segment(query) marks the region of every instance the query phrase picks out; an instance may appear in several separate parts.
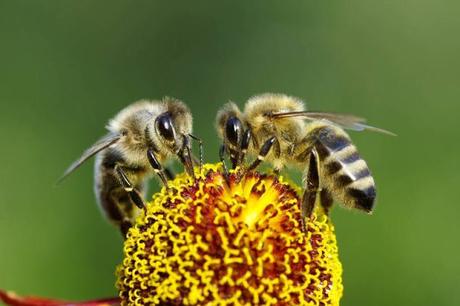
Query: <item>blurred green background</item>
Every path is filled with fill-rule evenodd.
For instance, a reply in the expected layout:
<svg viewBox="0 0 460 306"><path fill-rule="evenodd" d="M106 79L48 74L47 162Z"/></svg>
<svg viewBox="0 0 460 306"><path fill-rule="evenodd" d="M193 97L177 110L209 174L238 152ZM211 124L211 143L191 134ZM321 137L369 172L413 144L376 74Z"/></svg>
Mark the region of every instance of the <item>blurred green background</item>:
<svg viewBox="0 0 460 306"><path fill-rule="evenodd" d="M83 150L104 133L106 121L127 104L141 98L159 98L167 94L185 100L194 112L194 132L205 140L206 160L216 162L218 144L213 125L215 113L223 103L231 99L242 105L248 97L261 92L283 92L303 98L311 109L354 113L368 118L370 123L398 133L397 138L371 133L350 133L372 170L379 189L378 205L374 215L369 216L336 208L333 212L344 270L345 293L341 305L460 305L459 222L459 202L453 185L458 182L460 67L460 5L455 1L218 1L181 2L177 1L0 1L0 129L1 133L0 220L0 287L24 293L72 299L85 299L114 295L114 268L121 260L122 243L118 232L100 216L92 191L92 162L83 167L61 186L55 188L53 184L63 171Z"/></svg>

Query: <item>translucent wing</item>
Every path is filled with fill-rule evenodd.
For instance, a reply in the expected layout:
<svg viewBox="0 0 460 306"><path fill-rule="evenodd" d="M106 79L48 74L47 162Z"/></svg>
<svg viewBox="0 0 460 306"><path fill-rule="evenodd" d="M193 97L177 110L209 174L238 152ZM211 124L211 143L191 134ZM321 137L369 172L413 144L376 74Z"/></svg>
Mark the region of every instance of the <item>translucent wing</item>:
<svg viewBox="0 0 460 306"><path fill-rule="evenodd" d="M68 169L64 173L58 181L57 184L61 182L69 175L78 168L86 161L93 156L104 149L116 143L122 136L118 134L109 134L98 141L85 151L83 153L80 158L70 165Z"/></svg>
<svg viewBox="0 0 460 306"><path fill-rule="evenodd" d="M365 119L354 115L348 114L333 113L323 112L301 111L293 112L274 113L270 115L273 118L278 119L285 118L300 117L304 119L313 121L316 120L327 120L346 129L358 131L368 130L383 133L389 135L396 136L395 134L389 131L379 128L377 128L363 123L367 121Z"/></svg>

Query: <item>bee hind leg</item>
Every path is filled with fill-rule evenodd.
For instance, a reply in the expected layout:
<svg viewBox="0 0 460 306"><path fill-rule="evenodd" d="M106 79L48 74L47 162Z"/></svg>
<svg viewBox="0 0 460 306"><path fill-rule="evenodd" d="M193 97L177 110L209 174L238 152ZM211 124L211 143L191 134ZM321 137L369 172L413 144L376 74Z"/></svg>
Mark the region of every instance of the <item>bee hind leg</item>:
<svg viewBox="0 0 460 306"><path fill-rule="evenodd" d="M329 213L329 210L332 205L333 201L332 197L329 191L320 187L320 179L321 175L319 165L319 155L314 148L309 155L307 172L304 178L304 193L302 199L301 214L302 220L304 223L304 230L307 230L307 221L311 216L316 205L317 205L318 201L325 211L326 215Z"/></svg>
<svg viewBox="0 0 460 306"><path fill-rule="evenodd" d="M124 240L129 230L133 226L132 222L130 218L129 208L125 207L125 203L130 201L130 197L122 190L118 187L115 189L104 194L105 195L103 203L103 210L106 214L107 218L119 229ZM133 208L130 209L134 209L133 205L129 205Z"/></svg>
<svg viewBox="0 0 460 306"><path fill-rule="evenodd" d="M304 192L302 197L301 216L304 223L310 217L315 207L316 200L318 195L319 183L319 176L316 157L314 153L310 153L309 160L309 164L307 173L303 180L304 180Z"/></svg>
<svg viewBox="0 0 460 306"><path fill-rule="evenodd" d="M328 190L324 189L322 189L320 193L320 203L324 210L326 215L329 215L330 208L331 208L333 203L333 199L331 194Z"/></svg>
<svg viewBox="0 0 460 306"><path fill-rule="evenodd" d="M132 226L133 225L131 221L128 218L124 218L120 223L119 225L120 231L124 239L125 237L126 239L127 234L129 230Z"/></svg>

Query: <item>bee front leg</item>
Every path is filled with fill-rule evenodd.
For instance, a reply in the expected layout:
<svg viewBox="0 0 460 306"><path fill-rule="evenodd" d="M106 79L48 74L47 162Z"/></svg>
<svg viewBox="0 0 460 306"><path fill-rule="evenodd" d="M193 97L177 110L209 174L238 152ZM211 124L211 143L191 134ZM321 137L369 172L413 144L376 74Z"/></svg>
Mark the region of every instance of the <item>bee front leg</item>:
<svg viewBox="0 0 460 306"><path fill-rule="evenodd" d="M128 194L131 200L138 208L143 209L145 208L145 204L139 191L135 189L133 185L128 178L125 171L121 166L117 164L115 167L115 171L121 184L124 189Z"/></svg>
<svg viewBox="0 0 460 306"><path fill-rule="evenodd" d="M163 168L161 164L156 157L153 150L151 149L150 148L147 152L147 156L150 164L152 167L154 171L160 178L163 184L166 188L169 188L168 183L167 177Z"/></svg>
<svg viewBox="0 0 460 306"><path fill-rule="evenodd" d="M177 154L181 161L184 166L187 173L189 175L196 179L193 166L192 155L189 137L187 135L183 135L183 142L182 147Z"/></svg>
<svg viewBox="0 0 460 306"><path fill-rule="evenodd" d="M250 129L247 129L244 133L241 140L240 147L240 151L238 155L237 166L241 165L244 161L245 157L246 154L250 143L251 137L252 134Z"/></svg>
<svg viewBox="0 0 460 306"><path fill-rule="evenodd" d="M202 172L203 166L203 140L198 137L192 134L188 134L189 137L196 141L198 141L199 145L199 161L200 173Z"/></svg>
<svg viewBox="0 0 460 306"><path fill-rule="evenodd" d="M256 160L249 166L248 171L251 171L257 168L260 164L265 158L270 151L270 150L275 142L277 140L275 136L274 136L265 141L260 150Z"/></svg>
<svg viewBox="0 0 460 306"><path fill-rule="evenodd" d="M219 150L219 157L220 161L222 164L224 177L228 185L228 181L229 173L228 168L225 162L225 157L227 150L226 145L223 143L222 143Z"/></svg>

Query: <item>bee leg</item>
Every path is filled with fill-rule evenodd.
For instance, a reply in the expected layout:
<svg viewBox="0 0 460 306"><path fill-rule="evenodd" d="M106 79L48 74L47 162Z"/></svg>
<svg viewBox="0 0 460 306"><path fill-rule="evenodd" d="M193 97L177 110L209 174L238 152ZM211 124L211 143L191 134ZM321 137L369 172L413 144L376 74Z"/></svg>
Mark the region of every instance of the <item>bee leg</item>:
<svg viewBox="0 0 460 306"><path fill-rule="evenodd" d="M247 171L251 171L257 168L264 159L269 152L276 140L276 137L274 136L270 138L262 145L257 158L249 167Z"/></svg>
<svg viewBox="0 0 460 306"><path fill-rule="evenodd" d="M162 182L167 189L169 189L168 182L165 172L161 164L156 157L153 150L151 149L150 148L147 152L147 156L150 164L152 167L154 171L160 178Z"/></svg>
<svg viewBox="0 0 460 306"><path fill-rule="evenodd" d="M319 153L314 148L309 155L309 160L308 171L304 180L305 187L304 194L302 200L302 219L305 220L305 218L310 218L316 204L319 203L324 210L324 214L328 215L333 203L333 198L329 190L320 187L320 183L321 175L319 164Z"/></svg>
<svg viewBox="0 0 460 306"><path fill-rule="evenodd" d="M309 219L314 209L318 194L319 186L319 172L318 168L317 155L314 149L309 155L309 160L308 171L304 180L305 188L304 193L302 199L301 214L302 220L304 223L304 230L307 231L307 219Z"/></svg>
<svg viewBox="0 0 460 306"><path fill-rule="evenodd" d="M107 205L102 207L108 218L114 225L118 227L124 240L128 231L132 224L129 218L124 210L120 206L120 195L124 198L123 204L130 200L126 198L126 194L120 194L119 187L117 187L108 194L104 195L111 200L102 202ZM134 209L133 205L129 205L133 208Z"/></svg>
<svg viewBox="0 0 460 306"><path fill-rule="evenodd" d="M328 190L324 189L322 189L320 195L320 202L322 207L324 208L326 216L327 215L329 215L330 208L331 208L333 203L333 199L331 194Z"/></svg>
<svg viewBox="0 0 460 306"><path fill-rule="evenodd" d="M281 146L279 142L280 141L276 141L272 149L274 155L278 161L281 155ZM274 161L273 167L274 165L273 172L277 177L278 175L279 177L280 173L284 167L285 166L284 163L280 163L279 161L275 162Z"/></svg>
<svg viewBox="0 0 460 306"><path fill-rule="evenodd" d="M240 151L238 156L237 165L238 166L242 164L244 162L245 156L247 152L251 138L251 136L252 134L250 129L247 129L244 133L241 140L240 147Z"/></svg>
<svg viewBox="0 0 460 306"><path fill-rule="evenodd" d="M198 141L199 145L199 163L200 173L202 172L203 166L203 143L202 139L201 139L196 136L192 134L188 134L188 136L192 138L193 140Z"/></svg>
<svg viewBox="0 0 460 306"><path fill-rule="evenodd" d="M125 172L121 166L116 164L115 169L115 170L122 185L124 189L128 194L131 200L135 205L141 209L145 208L145 205L143 200L141 194L137 191L129 180Z"/></svg>
<svg viewBox="0 0 460 306"><path fill-rule="evenodd" d="M223 171L224 177L228 185L228 179L229 173L228 168L225 162L226 147L224 143L222 144L221 145L219 151L219 156L220 162L221 162L223 167Z"/></svg>
<svg viewBox="0 0 460 306"><path fill-rule="evenodd" d="M178 156L180 159L185 168L186 172L191 176L196 179L194 172L192 157L191 149L190 144L189 137L185 135L183 135L184 138L182 147L178 154Z"/></svg>
<svg viewBox="0 0 460 306"><path fill-rule="evenodd" d="M127 218L124 218L119 225L121 234L122 234L123 238L126 238L127 234L129 230L132 226L133 225L131 221Z"/></svg>
<svg viewBox="0 0 460 306"><path fill-rule="evenodd" d="M174 171L170 168L169 167L165 167L164 170L164 172L168 180L173 180L175 179L175 175Z"/></svg>
<svg viewBox="0 0 460 306"><path fill-rule="evenodd" d="M228 118L225 125L224 139L226 139L226 148L230 156L230 159L232 163L232 168L234 169L238 166L240 151L240 146L242 137L243 129L243 125L241 121L238 117L233 115Z"/></svg>

